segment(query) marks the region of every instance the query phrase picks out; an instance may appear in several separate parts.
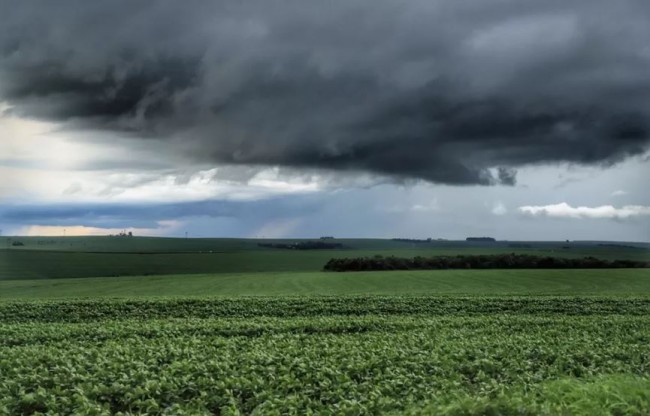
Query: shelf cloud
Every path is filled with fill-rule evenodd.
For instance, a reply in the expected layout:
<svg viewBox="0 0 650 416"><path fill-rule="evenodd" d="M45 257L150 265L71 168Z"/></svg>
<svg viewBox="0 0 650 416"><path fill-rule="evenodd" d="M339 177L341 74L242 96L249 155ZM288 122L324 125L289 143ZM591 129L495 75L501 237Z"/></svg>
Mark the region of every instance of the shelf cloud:
<svg viewBox="0 0 650 416"><path fill-rule="evenodd" d="M415 1L337 2L161 2L126 1L92 2L71 0L53 3L12 2L0 15L0 102L15 116L55 121L69 129L110 132L146 143L152 161L161 149L174 149L187 164L242 165L326 169L344 172L367 172L399 181L412 179L454 185L515 185L517 168L531 165L566 163L606 166L647 151L650 140L650 52L648 48L650 5L646 0L574 0L538 2Z"/></svg>

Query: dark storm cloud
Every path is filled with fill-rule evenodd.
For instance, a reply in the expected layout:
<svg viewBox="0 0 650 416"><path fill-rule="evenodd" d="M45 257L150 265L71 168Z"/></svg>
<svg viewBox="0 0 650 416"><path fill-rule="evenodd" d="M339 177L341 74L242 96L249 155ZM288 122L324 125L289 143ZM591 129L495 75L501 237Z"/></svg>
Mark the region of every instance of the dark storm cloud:
<svg viewBox="0 0 650 416"><path fill-rule="evenodd" d="M9 103L17 114L67 122L72 127L122 131L150 141L153 154L160 146L175 146L197 163L268 165L371 172L403 179L417 179L450 184L515 184L517 167L542 163L610 164L647 150L650 137L650 5L646 0L478 1L370 2L172 2L116 1L103 3L76 1L49 3L3 2L0 24L0 99Z"/></svg>

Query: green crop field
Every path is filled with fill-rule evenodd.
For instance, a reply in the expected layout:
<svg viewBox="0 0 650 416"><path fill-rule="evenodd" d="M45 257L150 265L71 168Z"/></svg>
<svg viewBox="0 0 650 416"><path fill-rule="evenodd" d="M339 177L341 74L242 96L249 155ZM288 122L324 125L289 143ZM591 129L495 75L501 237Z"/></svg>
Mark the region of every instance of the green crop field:
<svg viewBox="0 0 650 416"><path fill-rule="evenodd" d="M546 255L647 260L648 246L609 246L596 244L532 243L516 247L503 243L483 245L460 242L408 243L385 240L340 240L345 247L337 250L284 250L257 247L257 240L100 238L20 239L22 244L0 251L0 415L26 414L151 415L323 414L496 415L650 415L650 269L476 270L435 270L331 273L320 271L328 258L340 256L485 254L514 252Z"/></svg>
<svg viewBox="0 0 650 416"><path fill-rule="evenodd" d="M650 261L650 248L648 244L622 245L600 245L596 243L563 243L559 242L515 243L502 242L490 243L470 243L458 241L447 241L416 244L389 240L367 239L331 239L345 248L330 250L288 250L263 248L258 246L259 241L287 243L300 240L203 239L88 237L49 238L41 237L1 237L0 242L0 279L76 278L81 277L151 275L259 272L296 272L319 271L332 257L358 257L378 255L404 257L464 254L486 254L513 253L566 257L579 257L592 256L609 260L622 259ZM11 246L16 242L21 242L22 246Z"/></svg>
<svg viewBox="0 0 650 416"><path fill-rule="evenodd" d="M370 294L379 295L409 294L413 295L514 294L533 295L548 294L599 295L650 294L650 269L615 269L599 270L566 269L562 270L455 270L409 271L331 273L319 272L230 273L181 275L107 277L76 279L0 280L0 299L32 299L55 298L110 297L245 296L330 295Z"/></svg>
<svg viewBox="0 0 650 416"><path fill-rule="evenodd" d="M69 301L0 304L0 373L0 412L7 414L32 414L38 412L89 414L311 414L375 414L382 413L483 415L488 414L600 414L645 415L650 409L650 299L646 297L369 297L338 297L311 298L279 297L143 301L137 300Z"/></svg>

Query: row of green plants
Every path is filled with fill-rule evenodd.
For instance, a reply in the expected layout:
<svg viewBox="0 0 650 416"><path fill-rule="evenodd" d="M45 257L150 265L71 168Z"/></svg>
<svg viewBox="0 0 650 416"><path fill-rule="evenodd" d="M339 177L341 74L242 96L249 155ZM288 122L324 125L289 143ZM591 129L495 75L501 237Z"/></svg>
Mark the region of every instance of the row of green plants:
<svg viewBox="0 0 650 416"><path fill-rule="evenodd" d="M646 261L622 260L609 260L592 257L574 258L513 254L473 255L441 256L404 258L400 257L379 255L370 257L344 258L333 258L328 261L323 268L326 271L344 272L350 271L419 270L452 269L596 269L619 268L645 268L650 267L650 262Z"/></svg>
<svg viewBox="0 0 650 416"><path fill-rule="evenodd" d="M0 302L0 322L10 323L21 322L91 322L129 319L142 320L176 318L206 318L227 317L231 318L390 315L427 315L431 316L521 314L588 315L617 314L634 315L650 315L650 297L646 296L495 296L433 296L406 295L402 296L345 296L210 298L148 299L109 299L23 302L19 301Z"/></svg>
<svg viewBox="0 0 650 416"><path fill-rule="evenodd" d="M136 301L22 303L22 310L33 311L33 320L10 311L19 304L3 304L0 309L0 414L148 414L152 415L323 414L573 414L605 409L612 414L649 414L650 406L650 377L650 315L641 298L566 299L566 309L556 308L562 298L443 298L436 313L410 313L418 298L377 298L371 313L356 315L346 308L347 301L372 303L374 298L299 299L241 299L244 308L260 308L254 316L245 316L230 303L230 314L207 316L204 308L226 304L213 300L167 300L140 302L140 312ZM67 318L62 313L93 306L100 312L92 319ZM296 314L297 307L310 302L329 304L318 313ZM295 309L290 315L262 313L283 305ZM461 311L475 301L484 313L468 314ZM577 304L580 308L591 307L591 313L573 313ZM419 298L425 304L434 305L433 299ZM169 313L189 308L190 314ZM57 319L44 319L49 312ZM538 305L534 311L524 305ZM335 303L342 309L336 314Z"/></svg>

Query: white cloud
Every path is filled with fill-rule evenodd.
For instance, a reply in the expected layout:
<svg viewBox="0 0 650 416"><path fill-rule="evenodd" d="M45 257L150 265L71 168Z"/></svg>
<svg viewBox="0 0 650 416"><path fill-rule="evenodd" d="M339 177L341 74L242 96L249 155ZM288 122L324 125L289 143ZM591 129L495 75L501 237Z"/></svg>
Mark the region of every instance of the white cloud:
<svg viewBox="0 0 650 416"><path fill-rule="evenodd" d="M0 165L0 178L10 178L6 180L0 180L0 201L11 201L61 203L80 203L169 202L192 201L211 199L244 200L253 200L282 195L313 193L324 189L328 186L327 182L318 176L300 177L293 178L279 173L273 168L260 169L249 179L242 181L219 177L220 172L229 167L197 169L192 172L185 170L147 171L81 171L9 167Z"/></svg>
<svg viewBox="0 0 650 416"><path fill-rule="evenodd" d="M178 155L159 152L154 159L143 144L147 142L116 137L108 140L103 132L71 132L54 123L27 120L2 112L6 105L0 102L0 183L0 201L45 202L49 203L160 202L190 201L210 199L250 200L282 195L316 192L330 186L331 178L316 171L300 175L272 166L266 167L194 165L190 168L183 167ZM246 174L242 176L242 170L248 170Z"/></svg>
<svg viewBox="0 0 650 416"><path fill-rule="evenodd" d="M440 210L440 206L437 200L435 199L430 202L431 203L423 204L415 204L410 207L410 211L417 212L431 212L438 211Z"/></svg>
<svg viewBox="0 0 650 416"><path fill-rule="evenodd" d="M321 184L317 178L308 178L308 180L286 178L281 176L276 169L272 168L261 170L251 178L244 182L217 178L221 168L213 168L189 173L185 172L151 173L111 173L83 187L85 198L103 200L109 198L114 201L125 202L145 202L192 201L210 199L253 200L278 195L282 195L315 192L321 189Z"/></svg>
<svg viewBox="0 0 650 416"><path fill-rule="evenodd" d="M613 197L619 196L623 196L628 194L628 192L624 190L616 190L609 195Z"/></svg>
<svg viewBox="0 0 650 416"><path fill-rule="evenodd" d="M295 219L284 219L270 222L255 231L250 237L257 238L284 238L295 234L302 220L297 218Z"/></svg>
<svg viewBox="0 0 650 416"><path fill-rule="evenodd" d="M417 213L436 212L442 210L438 201L435 198L428 202L409 204L401 204L382 206L376 207L377 211L391 213Z"/></svg>
<svg viewBox="0 0 650 416"><path fill-rule="evenodd" d="M641 216L650 216L650 206L633 205L629 205L618 208L610 205L606 205L595 207L589 207L583 206L573 207L563 201L562 203L543 206L522 206L518 208L520 212L533 216L541 216L557 218L575 218L580 219L584 218L605 219L623 219Z"/></svg>
<svg viewBox="0 0 650 416"><path fill-rule="evenodd" d="M507 213L507 209L503 202L499 201L498 202L494 204L490 212L494 215L501 216L506 214Z"/></svg>

